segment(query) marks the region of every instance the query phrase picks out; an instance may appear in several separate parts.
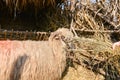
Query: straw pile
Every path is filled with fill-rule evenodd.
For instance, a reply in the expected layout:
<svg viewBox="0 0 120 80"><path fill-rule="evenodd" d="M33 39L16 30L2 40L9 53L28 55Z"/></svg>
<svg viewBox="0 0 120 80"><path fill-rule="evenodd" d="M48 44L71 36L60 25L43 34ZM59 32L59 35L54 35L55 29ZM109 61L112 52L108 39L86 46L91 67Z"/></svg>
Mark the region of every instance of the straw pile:
<svg viewBox="0 0 120 80"><path fill-rule="evenodd" d="M74 43L75 48L71 50L67 50L71 53L70 58L71 59L67 61L69 62L68 65L69 66L68 70L66 70L67 72L64 77L63 80L75 80L73 79L78 80L119 80L120 78L120 61L119 63L120 57L120 50L113 51L112 47L112 43L108 41L107 42L100 40L98 40L94 38L90 39L91 38L87 38L81 37L83 38L74 38L72 42L73 43Z"/></svg>
<svg viewBox="0 0 120 80"><path fill-rule="evenodd" d="M70 53L70 58L68 61L68 65L69 67L66 73L64 75L66 76L62 79L65 80L119 80L120 78L120 61L119 63L120 57L120 50L118 49L114 51L112 48L113 41L114 42L120 40L119 31L120 19L118 15L120 15L119 11L120 11L119 7L117 6L120 6L120 2L117 2L118 0L107 2L107 0L95 0L97 1L93 3L81 2L80 1L80 5L76 5L81 9L76 8L75 10L76 10L73 14L74 18L73 16L74 22L71 24L73 25L76 32L79 37L72 40L72 43L74 43L74 49L70 50L68 50ZM90 1L88 0L87 0L88 2ZM68 10L66 9L65 9L66 11ZM112 13L109 12L111 11Z"/></svg>

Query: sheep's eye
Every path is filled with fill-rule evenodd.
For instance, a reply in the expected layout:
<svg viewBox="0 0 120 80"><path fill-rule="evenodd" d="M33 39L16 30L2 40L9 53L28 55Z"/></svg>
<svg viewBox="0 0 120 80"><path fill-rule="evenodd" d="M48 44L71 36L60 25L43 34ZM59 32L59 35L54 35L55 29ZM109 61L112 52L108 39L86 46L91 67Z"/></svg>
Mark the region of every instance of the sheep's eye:
<svg viewBox="0 0 120 80"><path fill-rule="evenodd" d="M61 36L61 39L64 40L65 38L65 36Z"/></svg>

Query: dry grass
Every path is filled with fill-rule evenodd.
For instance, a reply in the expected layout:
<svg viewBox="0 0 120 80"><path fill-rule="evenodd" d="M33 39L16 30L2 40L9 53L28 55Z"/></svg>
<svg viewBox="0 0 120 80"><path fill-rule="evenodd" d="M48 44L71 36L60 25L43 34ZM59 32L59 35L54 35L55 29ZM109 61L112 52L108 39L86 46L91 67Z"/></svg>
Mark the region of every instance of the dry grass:
<svg viewBox="0 0 120 80"><path fill-rule="evenodd" d="M111 35L115 32L107 32L108 29L109 30L119 29L118 25L120 24L119 21L120 21L118 17L115 15L113 13L120 14L118 9L119 8L114 5L119 6L119 3L112 2L112 1L109 3L104 2L107 0L102 0L95 3L94 2L91 6L91 2L89 5L82 2L80 3L82 4L81 9L80 9L74 13L74 17L73 18L75 19L74 24L75 24L74 28L76 29L77 33L79 36L79 38L77 38L73 39L72 43L74 43L76 49L70 50L73 57L71 59L70 57L70 62L72 62L67 64L70 66L66 75L63 79L64 80L119 80L120 78L120 61L119 63L120 57L120 53L119 55L120 50L118 49L114 51L113 51L112 47ZM115 17L118 21L115 22L114 19ZM113 9L114 8L117 8L117 11ZM110 8L112 13L110 14ZM85 30L88 30L88 32L85 32ZM113 38L115 39L115 37L112 37ZM117 36L119 34L118 32ZM114 0L116 1L118 0ZM106 32L104 32L105 30ZM111 6L112 5L114 6Z"/></svg>
<svg viewBox="0 0 120 80"><path fill-rule="evenodd" d="M95 39L85 38L76 38L71 42L74 43L75 47L76 48L72 50L68 50L71 51L72 55L75 55L71 58L70 62L72 59L72 62L67 64L70 66L66 75L63 79L64 80L75 80L73 79L78 80L118 80L120 76L120 64L119 66L120 55L118 51L116 52L113 51L112 47L112 43L110 42L105 42L101 40L99 40L99 41Z"/></svg>

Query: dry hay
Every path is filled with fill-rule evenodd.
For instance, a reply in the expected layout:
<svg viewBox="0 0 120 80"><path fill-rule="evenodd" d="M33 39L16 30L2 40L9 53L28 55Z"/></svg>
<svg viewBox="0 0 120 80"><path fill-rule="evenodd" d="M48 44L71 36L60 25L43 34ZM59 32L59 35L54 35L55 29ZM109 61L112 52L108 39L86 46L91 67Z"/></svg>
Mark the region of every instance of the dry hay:
<svg viewBox="0 0 120 80"><path fill-rule="evenodd" d="M119 24L120 19L116 16L119 15L120 14L119 11L114 10L115 6L111 6L111 4L116 4L118 9L119 3L118 4L111 1L110 4L109 4L105 2L107 0L101 0L96 3L91 5L85 5L81 3L80 9L74 11L73 15L74 23L74 28L77 30L81 29L79 30L83 31L83 36L85 37L89 34L85 34L84 30L92 30L94 31L89 33L93 33L94 32L93 36L89 38L84 38L78 37L80 38L76 38L71 42L75 44L75 48L71 50L67 50L71 52L70 59L68 64L69 68L68 71L63 79L64 80L119 80L120 78L120 61L119 63L120 57L120 53L119 55L120 50L118 49L115 51L114 52L112 48L111 33L96 32L99 30L99 31L102 30L103 31L115 29L119 26L120 22ZM65 9L65 15L66 13L68 11L69 11L67 7ZM117 18L118 22L117 20L115 23L114 18ZM110 8L113 13L110 14ZM79 34L80 32L78 31L77 33ZM117 15L114 15L115 12ZM68 15L69 12L67 13ZM88 1L90 0L86 0ZM114 0L116 1L118 0ZM81 36L80 34L79 36ZM75 6L76 8L76 5Z"/></svg>
<svg viewBox="0 0 120 80"><path fill-rule="evenodd" d="M101 40L87 38L74 38L72 42L73 44L74 42L75 48L76 49L70 50L67 51L71 51L72 56L73 56L70 61L72 62L67 64L70 66L67 73L66 72L66 76L62 79L65 80L119 80L120 78L120 64L119 59L120 61L120 56L119 52L117 52L113 51L112 47L112 43L110 41L106 42Z"/></svg>
<svg viewBox="0 0 120 80"><path fill-rule="evenodd" d="M119 29L120 21L119 14L120 16L120 10L119 8L120 4L119 0L112 1L112 0L111 1L105 0L97 0L93 2L95 3L90 3L91 0L80 0L80 2L76 1L75 6L74 4L75 11L72 13L74 21L74 28L77 30L82 30L80 31L89 30L94 30L92 31L96 33L98 29L99 30L103 30L101 31ZM66 6L65 7L65 11L64 9L65 14L71 13L69 7L69 5L68 5ZM85 37L86 35L86 34L84 35ZM88 32L91 33L93 32ZM82 33L84 34L84 32ZM109 35L108 33L107 35Z"/></svg>

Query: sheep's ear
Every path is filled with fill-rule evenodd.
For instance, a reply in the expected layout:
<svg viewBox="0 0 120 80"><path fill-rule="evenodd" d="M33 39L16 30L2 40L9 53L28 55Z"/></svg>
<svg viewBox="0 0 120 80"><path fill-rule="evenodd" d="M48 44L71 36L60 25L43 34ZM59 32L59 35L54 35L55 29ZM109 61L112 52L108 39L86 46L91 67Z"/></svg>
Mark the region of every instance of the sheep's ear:
<svg viewBox="0 0 120 80"><path fill-rule="evenodd" d="M59 36L59 32L55 32L51 33L51 34L49 39L53 40L54 39L58 40L59 38L60 40Z"/></svg>

